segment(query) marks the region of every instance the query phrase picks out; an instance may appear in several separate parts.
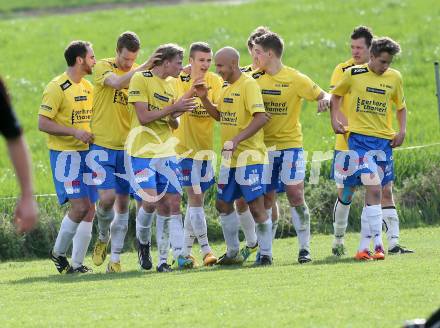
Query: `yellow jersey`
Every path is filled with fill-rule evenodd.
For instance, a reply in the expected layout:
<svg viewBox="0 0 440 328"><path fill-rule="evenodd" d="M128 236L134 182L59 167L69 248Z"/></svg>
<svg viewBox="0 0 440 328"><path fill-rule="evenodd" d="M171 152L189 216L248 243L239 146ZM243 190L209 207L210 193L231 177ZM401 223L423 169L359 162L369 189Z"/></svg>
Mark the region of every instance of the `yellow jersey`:
<svg viewBox="0 0 440 328"><path fill-rule="evenodd" d="M168 122L168 116L149 123L142 126L138 119L134 105L135 102L141 102L149 104L146 110L153 111L159 111L168 106L172 105L176 99L174 90L170 81L157 77L150 71L142 71L134 74L130 82L128 94L128 98L131 130L127 140L126 150L129 155L134 157L149 158L161 158L171 156L175 156L175 143L172 137L172 132Z"/></svg>
<svg viewBox="0 0 440 328"><path fill-rule="evenodd" d="M332 74L330 84L330 90L332 90L335 86L342 78L345 71L351 67L355 66L354 60L355 59L351 58L345 62L338 64L335 68ZM335 150L343 151L348 150L348 141L347 143L348 134L336 134L335 146ZM343 97L340 109L344 116L347 117L348 113L348 109L350 101L349 102L349 97Z"/></svg>
<svg viewBox="0 0 440 328"><path fill-rule="evenodd" d="M220 121L222 146L227 141L231 140L247 127L253 119L254 113L264 113L265 111L261 93L257 83L249 76L245 74L241 74L240 78L232 84L224 84L217 103L218 109L220 113ZM264 142L264 133L262 128L251 137L243 141L239 144L233 154L230 164L225 164L231 167L239 167L257 164L264 164L266 161L266 148ZM256 158L239 156L247 150L252 151Z"/></svg>
<svg viewBox="0 0 440 328"><path fill-rule="evenodd" d="M93 92L93 87L91 83L84 78L78 83L73 82L65 72L61 75L54 78L46 87L44 91L39 111L39 115L47 117L53 120L57 124L76 129L90 132L90 122L92 114ZM84 143L72 136L57 136L48 134L47 147L52 150L61 151L80 151L89 149L89 145Z"/></svg>
<svg viewBox="0 0 440 328"><path fill-rule="evenodd" d="M315 100L323 90L307 76L292 68L283 66L279 72L274 75L270 75L263 71L259 70L251 75L258 83L260 87L266 111L271 114L271 118L268 123L264 126L264 140L267 147L274 147L278 150L282 150L290 148L301 148L303 145L303 141L301 125L299 120L303 99L310 100Z"/></svg>
<svg viewBox="0 0 440 328"><path fill-rule="evenodd" d="M191 112L185 113L179 117L179 126L174 132L174 136L179 139L179 143L176 147L176 152L180 155L184 154L188 158L194 158L198 151L213 150L213 132L215 120L210 116L204 107L200 99L196 97L196 108ZM208 71L205 76L205 81L208 88L208 98L213 104L218 97L222 87L223 81L217 74ZM173 81L178 99L181 97L191 88L193 81L190 75L183 73Z"/></svg>
<svg viewBox="0 0 440 328"><path fill-rule="evenodd" d="M111 74L115 74L119 76L123 75L127 73L119 69L116 64L115 58L109 58L98 61L95 66L93 75L94 87L93 112L91 123L92 132L95 136L94 143L100 146L116 150L123 150L125 141L130 128L130 120L128 110L128 88L117 90L104 84L105 79ZM138 64L133 64L132 71L136 68Z"/></svg>
<svg viewBox="0 0 440 328"><path fill-rule="evenodd" d="M393 139L395 132L392 126L392 103L394 103L397 110L401 110L406 107L403 90L403 84L401 74L396 70L389 68L383 75L378 75L369 69L368 64L351 67L345 71L342 78L331 92L333 94L345 97L350 96L350 102L348 116L348 131L350 132L387 139Z"/></svg>

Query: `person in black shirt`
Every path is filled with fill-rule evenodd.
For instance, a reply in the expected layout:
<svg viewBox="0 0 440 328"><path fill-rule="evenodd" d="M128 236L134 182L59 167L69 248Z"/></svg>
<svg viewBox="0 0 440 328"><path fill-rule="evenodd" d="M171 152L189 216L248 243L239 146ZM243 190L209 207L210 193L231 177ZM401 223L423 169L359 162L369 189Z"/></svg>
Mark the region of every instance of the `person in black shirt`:
<svg viewBox="0 0 440 328"><path fill-rule="evenodd" d="M30 158L26 143L22 134L22 129L14 114L6 88L2 80L0 78L0 132L6 139L10 157L13 165L20 185L21 193L15 212L15 222L18 232L23 233L31 230L37 222L38 214L36 203L33 198L33 187L32 183Z"/></svg>

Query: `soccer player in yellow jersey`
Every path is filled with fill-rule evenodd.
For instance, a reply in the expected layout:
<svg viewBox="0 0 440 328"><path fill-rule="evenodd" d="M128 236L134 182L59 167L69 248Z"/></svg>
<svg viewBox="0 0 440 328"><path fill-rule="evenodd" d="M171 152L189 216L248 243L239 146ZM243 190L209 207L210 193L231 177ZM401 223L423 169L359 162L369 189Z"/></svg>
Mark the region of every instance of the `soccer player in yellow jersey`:
<svg viewBox="0 0 440 328"><path fill-rule="evenodd" d="M217 263L221 265L240 264L244 260L239 251L239 220L234 207L234 200L243 197L248 204L257 225L257 235L261 256L260 265L272 265L272 241L271 228L272 222L268 217L264 209L264 200L263 169L266 158L266 150L262 128L268 119L257 83L249 76L241 72L238 65L239 61L239 52L232 47L226 47L219 50L215 56L216 71L226 82L215 105L209 99L206 85L200 85L196 88L199 96L205 108L212 117L221 123L221 138L223 146L222 155L222 163L219 177L216 207L220 214L222 228L227 247L226 253L220 257Z"/></svg>
<svg viewBox="0 0 440 328"><path fill-rule="evenodd" d="M373 37L371 29L364 26L358 26L353 31L351 35L351 46L352 58L336 66L331 77L330 90L341 80L345 71L356 65L364 64L368 62L370 54L369 50ZM344 237L347 228L349 212L353 194L355 188L348 186L344 187L343 184L338 184L338 197L335 204L333 213L334 239L332 249L332 253L336 256L341 256L345 254ZM386 232L388 241L388 251L390 254L397 253L412 253L413 251L399 245L399 222L392 192L392 181L383 187L381 204L383 216L383 221L386 228ZM334 174L338 174L338 170L334 170L335 158L339 152L348 150L347 135L337 134L336 139L334 156L332 164L331 177L334 178ZM343 115L347 116L350 103L350 97L343 97L340 109Z"/></svg>
<svg viewBox="0 0 440 328"><path fill-rule="evenodd" d="M196 106L194 110L179 117L179 127L173 133L179 140L176 150L179 156L184 156L180 162L182 177L181 183L188 195L188 204L185 216L184 227L184 256L191 256L191 250L195 236L200 244L204 265L210 266L216 263L217 259L214 255L208 241L206 219L203 206L205 191L215 183L212 163L214 120L205 109L200 99L196 97ZM211 101L218 98L223 82L218 75L209 71L212 59L212 51L208 44L203 42L196 42L191 44L189 54L190 74L182 73L174 82L179 99L192 89L194 81L202 79L209 88L208 97Z"/></svg>
<svg viewBox="0 0 440 328"><path fill-rule="evenodd" d="M335 181L351 187L363 184L366 188L365 203L361 220L361 240L356 259L361 260L375 259L379 260L384 259L384 253L381 234L382 226L382 210L381 205L382 187L394 180L392 148L400 146L403 142L406 132L406 106L403 92L402 77L398 71L390 68L393 57L400 52L400 46L394 41L388 38L380 38L373 40L370 50L370 59L368 63L347 69L332 91L331 106L332 126L336 133L350 133L348 139L349 152L342 152L335 158L335 167L343 177L340 181L335 173ZM399 125L399 133L395 132L392 127L392 108L393 102L396 108L396 114ZM342 96L347 97L349 101L348 113L345 117L340 110ZM370 254L369 247L372 237L374 245L374 255Z"/></svg>
<svg viewBox="0 0 440 328"><path fill-rule="evenodd" d="M301 125L299 119L303 99L319 101L321 107L328 105L327 94L308 77L294 69L283 65L281 59L283 52L283 40L275 33L269 32L259 37L254 40L254 53L259 69L252 75L260 87L266 110L272 117L264 128L264 140L269 152L269 179L265 196L265 205L268 215L271 216L276 190L285 189L290 206L292 221L298 237L299 247L298 263L305 263L311 261L310 250L310 216L308 207L304 200L305 159L303 154Z"/></svg>
<svg viewBox="0 0 440 328"><path fill-rule="evenodd" d="M94 85L93 114L91 122L91 128L94 135L94 141L90 148L90 152L94 154L93 170L96 175L97 185L100 198L97 206L98 236L92 258L95 265L101 265L106 258L108 241L111 240L111 258L107 267L107 272L121 272L120 255L122 250L126 233L128 228L129 182L120 176L126 175L124 160L124 146L130 127L128 108L128 87L130 80L134 73L148 69L154 60L154 56L140 66L135 63L140 47L140 40L135 33L127 31L121 34L118 38L116 46L116 56L98 61L94 69ZM137 241L141 240L142 244L149 245L149 238L148 234L151 229L151 224L153 213L145 213L142 209L137 218L142 220L136 224L136 231ZM152 267L151 258L149 254L149 246L144 249L138 246L139 258L141 267Z"/></svg>
<svg viewBox="0 0 440 328"><path fill-rule="evenodd" d="M50 257L60 273L71 273L76 272L85 273L91 270L82 264L91 239L92 225L95 209L94 204L98 197L91 173L86 163L89 146L93 139L89 124L92 113L93 86L83 77L92 73L92 69L95 64L94 52L90 43L82 41L72 41L63 53L69 68L62 74L54 78L47 86L44 92L39 112L39 129L49 135L47 144L49 149L53 180L60 205L69 202L71 206L63 219ZM68 262L66 254L73 239L72 258L72 267Z"/></svg>
<svg viewBox="0 0 440 328"><path fill-rule="evenodd" d="M130 105L131 131L128 136L126 144L126 150L130 158L128 173L133 177L131 183L134 190L142 199L142 209L147 212L150 203L154 203L157 211L156 232L159 259L156 271L163 272L172 271L167 262L169 245L171 241L174 259L178 268L192 267L193 261L183 256L183 228L179 205L180 200L181 186L179 181L180 169L177 162L171 128L176 128L176 117L187 111L192 111L195 106L194 99L183 97L176 101L176 93L168 77L178 77L182 69L183 49L173 44L167 44L159 47L156 52L159 56L152 69L135 73L130 81L128 101Z"/></svg>

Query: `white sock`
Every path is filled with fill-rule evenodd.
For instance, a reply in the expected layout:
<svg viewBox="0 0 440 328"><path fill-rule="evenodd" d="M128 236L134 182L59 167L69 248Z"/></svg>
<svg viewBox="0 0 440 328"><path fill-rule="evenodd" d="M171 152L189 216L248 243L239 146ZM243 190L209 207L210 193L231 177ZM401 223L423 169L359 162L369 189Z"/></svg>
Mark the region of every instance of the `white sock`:
<svg viewBox="0 0 440 328"><path fill-rule="evenodd" d="M388 249L392 249L394 247L399 244L399 220L397 212L395 208L384 208L386 209L382 209L383 219L384 224L388 242Z"/></svg>
<svg viewBox="0 0 440 328"><path fill-rule="evenodd" d="M138 212L137 216L136 217L136 237L142 245L143 244L147 244L151 242L151 228L155 212L149 213L144 210L142 206Z"/></svg>
<svg viewBox="0 0 440 328"><path fill-rule="evenodd" d="M239 220L235 209L233 212L227 215L223 214L220 214L222 229L225 241L227 245L227 257L235 257L239 251L240 244L238 235L239 229Z"/></svg>
<svg viewBox="0 0 440 328"><path fill-rule="evenodd" d="M108 211L103 210L99 205L99 202L96 208L96 215L98 222L98 237L100 241L104 242L108 242L109 238L110 229L110 225L114 217L115 212L114 212L113 208Z"/></svg>
<svg viewBox="0 0 440 328"><path fill-rule="evenodd" d="M112 223L110 228L111 242L111 258L110 258L112 262L120 262L120 255L122 251L124 244L125 237L128 229L129 212L125 213L116 213L115 217Z"/></svg>
<svg viewBox="0 0 440 328"><path fill-rule="evenodd" d="M173 256L175 260L176 259L181 255L182 255L184 244L184 236L182 220L182 215L180 214L176 214L178 215L171 215L169 224L170 240L173 252Z"/></svg>
<svg viewBox="0 0 440 328"><path fill-rule="evenodd" d="M59 256L66 256L67 251L69 248L71 243L79 224L71 220L68 216L68 214L66 214L61 223L60 229L57 236L53 250L54 255Z"/></svg>
<svg viewBox="0 0 440 328"><path fill-rule="evenodd" d="M305 249L310 252L310 217L308 208L305 202L304 205L294 207L290 207L291 214L294 227L297 234L299 246L300 249Z"/></svg>
<svg viewBox="0 0 440 328"><path fill-rule="evenodd" d="M261 223L256 223L256 230L260 252L261 255L266 255L272 257L272 219L269 217L265 222Z"/></svg>
<svg viewBox="0 0 440 328"><path fill-rule="evenodd" d="M183 256L187 256L191 254L193 243L194 245L195 235L194 230L191 223L189 211L189 206L187 206L187 208L184 220L184 243Z"/></svg>
<svg viewBox="0 0 440 328"><path fill-rule="evenodd" d="M338 197L334 205L333 216L334 238L334 246L337 245L343 244L347 226L348 224L348 220L350 208L350 204L343 204Z"/></svg>
<svg viewBox="0 0 440 328"><path fill-rule="evenodd" d="M157 215L156 224L156 236L158 251L158 267L162 264L167 262L169 248L170 242L170 234L169 229L170 221L170 217L160 216L162 215Z"/></svg>
<svg viewBox="0 0 440 328"><path fill-rule="evenodd" d="M189 215L192 227L199 244L201 248L202 255L203 257L207 254L211 252L211 249L209 245L207 233L207 227L205 213L203 207L189 207Z"/></svg>
<svg viewBox="0 0 440 328"><path fill-rule="evenodd" d="M75 268L80 267L83 263L86 254L89 246L92 235L93 222L80 221L79 225L73 238L72 255L72 267Z"/></svg>
<svg viewBox="0 0 440 328"><path fill-rule="evenodd" d="M370 244L372 236L371 235L370 226L367 218L366 215L365 207L364 206L361 216L361 237L358 251L370 250Z"/></svg>
<svg viewBox="0 0 440 328"><path fill-rule="evenodd" d="M255 222L251 213L249 209L246 210L246 211L242 213L238 213L238 216L241 227L243 232L245 236L246 244L249 248L250 247L254 248L257 242L257 237L255 229Z"/></svg>
<svg viewBox="0 0 440 328"><path fill-rule="evenodd" d="M382 210L380 205L371 205L365 207L365 214L368 220L370 227L371 234L373 238L374 248L381 247L383 248L382 235L381 237L382 229Z"/></svg>

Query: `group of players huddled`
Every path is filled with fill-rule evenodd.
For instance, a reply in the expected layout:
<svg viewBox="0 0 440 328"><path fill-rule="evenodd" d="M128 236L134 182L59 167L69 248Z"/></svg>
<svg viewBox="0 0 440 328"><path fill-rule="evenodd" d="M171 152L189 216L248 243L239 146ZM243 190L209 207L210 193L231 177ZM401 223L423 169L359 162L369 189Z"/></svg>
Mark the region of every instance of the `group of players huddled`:
<svg viewBox="0 0 440 328"><path fill-rule="evenodd" d="M393 167L392 148L402 145L406 130L406 112L400 72L389 67L393 58L400 50L399 44L387 37L374 39L370 29L360 25L351 34L352 58L336 66L331 79L331 95L325 92L307 76L282 63L284 44L280 35L260 26L252 32L247 43L253 64L240 68L240 53L232 47L221 48L215 54L206 42L194 42L189 49L189 64L183 69L184 50L176 44L160 45L148 60L140 65L135 64L140 48L140 40L134 32L124 32L118 37L115 57L96 61L91 43L83 41L72 41L63 53L68 66L66 71L52 80L45 89L39 112L39 129L48 134L48 145L54 184L60 204L70 203L50 256L59 273L91 272L83 263L92 235L92 225L95 214L98 222L98 236L92 255L93 264L100 266L105 262L109 245L111 253L106 272L121 272L120 257L128 227L130 197L137 201L136 232L139 265L144 270L152 269L151 244L152 224L155 217L158 257L156 269L161 272L197 267L197 261L191 251L195 238L200 245L203 265L240 265L256 252L255 265L272 265L272 242L276 233L278 216L277 193L285 192L289 203L292 222L297 234L299 246L298 263L310 262L310 213L304 198L305 162L300 117L303 100L318 101L318 113L330 109L332 126L337 135L332 172L338 191L334 212L334 239L332 251L335 256L345 255L344 239L351 201L357 185L364 185L367 190L361 220L361 242L355 258L359 260L385 259L381 233L383 221L386 228L389 253L406 253L411 251L399 245L399 222L392 195ZM203 196L217 182L217 207L227 249L218 259L209 246ZM215 172L217 157L214 148L215 121L219 122L221 143L220 170L216 182ZM399 128L397 134L392 127L392 110L394 104ZM181 203L183 191L187 196L186 212L182 220ZM246 244L240 249L239 227L243 230ZM209 71L213 56L217 75ZM65 257L72 243L71 264ZM168 252L172 249L173 265L168 265ZM93 73L93 85L83 77Z"/></svg>

